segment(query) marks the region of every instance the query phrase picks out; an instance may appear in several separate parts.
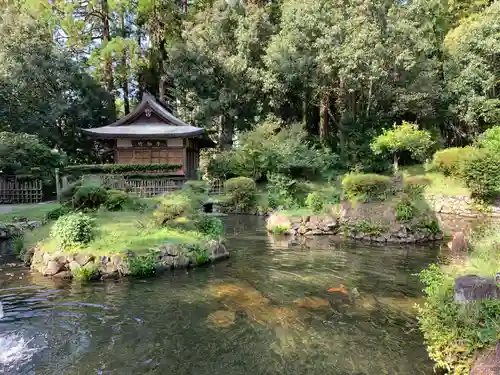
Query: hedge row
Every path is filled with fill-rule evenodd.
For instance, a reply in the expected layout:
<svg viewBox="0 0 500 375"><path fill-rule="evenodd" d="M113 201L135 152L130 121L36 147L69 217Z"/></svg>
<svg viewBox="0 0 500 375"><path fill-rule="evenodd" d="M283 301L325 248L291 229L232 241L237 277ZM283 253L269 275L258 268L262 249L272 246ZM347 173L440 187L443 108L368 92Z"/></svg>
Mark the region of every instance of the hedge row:
<svg viewBox="0 0 500 375"><path fill-rule="evenodd" d="M182 167L182 165L176 164L98 164L92 165L73 165L65 167L61 172L68 174L78 174L93 173L122 174L125 172L137 172L158 171L167 172L176 171Z"/></svg>

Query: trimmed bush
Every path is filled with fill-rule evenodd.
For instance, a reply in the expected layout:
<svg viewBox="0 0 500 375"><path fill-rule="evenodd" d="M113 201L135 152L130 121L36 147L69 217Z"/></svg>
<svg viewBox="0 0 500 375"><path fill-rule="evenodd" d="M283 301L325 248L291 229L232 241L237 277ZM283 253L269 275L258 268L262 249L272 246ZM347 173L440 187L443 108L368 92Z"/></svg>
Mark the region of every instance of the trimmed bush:
<svg viewBox="0 0 500 375"><path fill-rule="evenodd" d="M345 176L342 181L342 186L345 196L350 199L357 198L365 201L383 199L391 192L392 181L390 177L382 175L375 174L351 173Z"/></svg>
<svg viewBox="0 0 500 375"><path fill-rule="evenodd" d="M305 205L314 212L321 212L323 209L325 204L325 200L323 196L320 194L316 192L311 192L313 193L309 193L305 200Z"/></svg>
<svg viewBox="0 0 500 375"><path fill-rule="evenodd" d="M475 150L473 147L468 146L466 147L458 147L450 148L438 151L434 154L432 163L432 167L446 176L460 176L460 171L463 160L464 161L472 155Z"/></svg>
<svg viewBox="0 0 500 375"><path fill-rule="evenodd" d="M200 215L195 222L195 228L202 233L212 238L216 238L220 237L224 233L224 229L222 221L218 218L213 216L205 215Z"/></svg>
<svg viewBox="0 0 500 375"><path fill-rule="evenodd" d="M169 223L168 222L183 216L191 216L197 209L195 201L185 194L181 193L172 193L165 196L160 203L159 207L154 211L153 216L156 222L161 225L165 225Z"/></svg>
<svg viewBox="0 0 500 375"><path fill-rule="evenodd" d="M498 196L500 189L500 153L485 149L481 149L474 153L468 158L462 162L461 171L462 169L462 177L471 192L472 197L486 201L494 199Z"/></svg>
<svg viewBox="0 0 500 375"><path fill-rule="evenodd" d="M237 209L244 211L248 210L254 207L256 202L256 196L257 190L255 182L251 179L246 177L237 177L227 180L224 184L224 189L225 193L229 195L229 204L230 204Z"/></svg>
<svg viewBox="0 0 500 375"><path fill-rule="evenodd" d="M205 195L209 193L210 191L210 185L208 181L198 180L189 180L184 183L183 190L187 192L188 193L199 195Z"/></svg>
<svg viewBox="0 0 500 375"><path fill-rule="evenodd" d="M87 244L93 240L95 235L95 223L94 219L87 215L82 213L72 213L60 217L55 223L51 229L51 236L59 241L61 248L65 249L71 247Z"/></svg>
<svg viewBox="0 0 500 375"><path fill-rule="evenodd" d="M126 206L130 199L130 198L126 192L120 190L116 190L112 189L107 191L107 198L105 203L105 207L110 211L117 211L122 209Z"/></svg>
<svg viewBox="0 0 500 375"><path fill-rule="evenodd" d="M90 183L88 184L84 184L76 188L76 190L72 198L72 202L73 208L78 209L96 209L107 202L108 196L106 189L99 185Z"/></svg>
<svg viewBox="0 0 500 375"><path fill-rule="evenodd" d="M414 195L418 195L423 194L425 188L431 184L431 180L424 176L409 176L404 178L403 182L404 186L404 190L407 194Z"/></svg>
<svg viewBox="0 0 500 375"><path fill-rule="evenodd" d="M46 215L46 219L49 220L56 220L60 217L67 214L71 212L71 208L69 206L65 205L61 205L61 206L55 208L49 211Z"/></svg>

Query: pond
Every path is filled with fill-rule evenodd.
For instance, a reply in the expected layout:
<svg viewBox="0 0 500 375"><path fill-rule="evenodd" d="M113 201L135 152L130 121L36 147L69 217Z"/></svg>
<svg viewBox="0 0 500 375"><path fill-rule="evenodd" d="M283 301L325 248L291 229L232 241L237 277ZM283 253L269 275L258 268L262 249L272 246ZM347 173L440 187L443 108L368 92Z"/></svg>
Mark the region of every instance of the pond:
<svg viewBox="0 0 500 375"><path fill-rule="evenodd" d="M430 375L432 371L414 316L413 306L421 296L419 281L414 274L436 259L440 248L367 246L325 237L292 242L287 239L269 237L264 229L264 218L236 215L225 220L231 259L208 267L166 274L158 278L84 284L55 282L20 267L11 267L0 264L0 296L5 316L0 321L0 373L50 375L61 374L157 374L186 375L217 374L296 374L369 375L373 374Z"/></svg>

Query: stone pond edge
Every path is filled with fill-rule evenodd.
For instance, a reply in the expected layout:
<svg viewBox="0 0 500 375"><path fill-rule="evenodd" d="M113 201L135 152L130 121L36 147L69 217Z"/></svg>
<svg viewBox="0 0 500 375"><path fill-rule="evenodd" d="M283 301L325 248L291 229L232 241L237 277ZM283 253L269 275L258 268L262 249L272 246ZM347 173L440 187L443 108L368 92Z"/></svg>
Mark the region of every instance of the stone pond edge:
<svg viewBox="0 0 500 375"><path fill-rule="evenodd" d="M74 272L80 268L85 268L94 273L92 280L118 279L122 277L131 276L130 272L128 259L136 257L135 253L130 251L124 255L115 254L107 256L96 256L88 254L70 253L52 253L46 252L38 246L36 246L28 250L24 257L25 263L30 264L31 269L46 276L58 279L72 279L74 276ZM170 269L179 269L192 267L218 261L229 258L229 253L222 241L212 240L207 243L208 258L204 264L195 264L191 258L186 255L182 246L169 244L159 247L158 256L155 266L156 274L161 273Z"/></svg>

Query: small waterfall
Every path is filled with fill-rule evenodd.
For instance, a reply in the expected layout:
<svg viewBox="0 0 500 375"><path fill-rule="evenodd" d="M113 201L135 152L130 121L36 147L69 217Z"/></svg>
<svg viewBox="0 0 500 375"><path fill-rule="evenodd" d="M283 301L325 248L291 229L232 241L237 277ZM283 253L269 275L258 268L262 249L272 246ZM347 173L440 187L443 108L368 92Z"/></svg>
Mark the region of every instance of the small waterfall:
<svg viewBox="0 0 500 375"><path fill-rule="evenodd" d="M0 321L4 316L3 307L1 301L0 302Z"/></svg>

